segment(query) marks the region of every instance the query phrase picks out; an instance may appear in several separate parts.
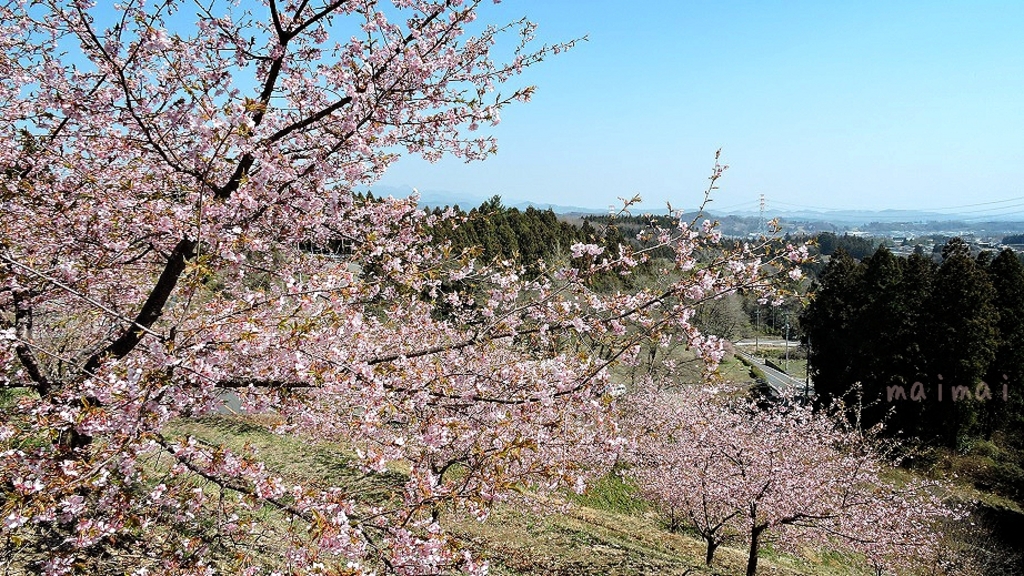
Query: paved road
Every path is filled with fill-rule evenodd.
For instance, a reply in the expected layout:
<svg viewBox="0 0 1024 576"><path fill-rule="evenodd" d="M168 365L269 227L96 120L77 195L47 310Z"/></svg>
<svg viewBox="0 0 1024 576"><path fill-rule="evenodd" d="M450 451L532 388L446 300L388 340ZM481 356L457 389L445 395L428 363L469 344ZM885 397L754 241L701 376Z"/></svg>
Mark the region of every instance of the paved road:
<svg viewBox="0 0 1024 576"><path fill-rule="evenodd" d="M774 339L762 338L757 341L750 339L741 340L733 343L735 346L748 347L752 347L758 344L761 346L772 347L786 347L786 340L782 339ZM795 348L800 346L800 341L789 341L789 346Z"/></svg>
<svg viewBox="0 0 1024 576"><path fill-rule="evenodd" d="M756 366L764 373L770 387L780 396L791 396L802 395L805 390L805 382L768 366L758 358L741 351L736 353ZM813 395L813 386L808 391Z"/></svg>

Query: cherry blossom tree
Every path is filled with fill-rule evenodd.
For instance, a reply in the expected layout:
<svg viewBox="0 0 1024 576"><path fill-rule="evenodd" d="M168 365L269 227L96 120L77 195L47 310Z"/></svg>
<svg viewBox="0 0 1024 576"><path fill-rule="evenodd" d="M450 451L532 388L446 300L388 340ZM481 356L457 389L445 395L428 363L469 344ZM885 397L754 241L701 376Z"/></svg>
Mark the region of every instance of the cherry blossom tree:
<svg viewBox="0 0 1024 576"><path fill-rule="evenodd" d="M743 514L726 493L735 470L716 448L711 439L729 429L735 414L721 410L714 396L702 390L697 397L654 393L652 387L644 387L630 397L630 413L637 423L637 461L632 471L645 497L655 502L663 509L672 531L690 525L706 543L705 563L711 567L717 549L729 539L735 539L735 522Z"/></svg>
<svg viewBox="0 0 1024 576"><path fill-rule="evenodd" d="M641 415L634 427L638 437L635 475L645 495L690 524L707 543L706 561L710 566L716 549L729 538L745 541L748 549L747 576L756 574L759 549L768 537L787 549L798 551L800 547L830 548L862 554L878 575L932 564L936 559L939 523L960 515L939 501L937 484L913 481L898 486L882 480L886 460L861 433L828 416L795 404L762 409L746 401L724 400L720 393L703 390L691 394L646 392L635 396L634 414Z"/></svg>
<svg viewBox="0 0 1024 576"><path fill-rule="evenodd" d="M610 365L634 361L641 342L682 340L714 370L723 344L692 326L693 306L740 289L757 289L806 254L796 247L773 255L756 246L710 250L721 238L712 222L651 229L646 249L621 246L614 257L595 244L572 245L570 262L527 278L520 269L474 260L430 239L430 229L444 218L417 210L415 198L368 201L352 191L376 180L401 153L480 160L495 151L495 142L478 129L498 122L505 105L530 99L533 87L506 89L520 71L573 44L534 46L534 24L524 20L500 26L475 24L481 2L461 0L267 0L261 4L130 0L101 9L86 1L8 1L0 6L0 385L8 393L0 426L0 531L5 561L51 575L104 569L121 573L435 573L455 569L478 573L486 566L444 533L438 517L448 509L485 517L491 506L525 490L576 489L615 458L622 445L608 391ZM168 431L174 422L218 412L233 397L280 433L330 442L354 454L354 467L370 479L395 470L403 479L391 498L371 502L327 481L300 481L277 474L254 454ZM629 274L664 246L673 249L669 280L656 289L603 295L589 288L596 274ZM716 164L706 194L712 192L725 167Z"/></svg>

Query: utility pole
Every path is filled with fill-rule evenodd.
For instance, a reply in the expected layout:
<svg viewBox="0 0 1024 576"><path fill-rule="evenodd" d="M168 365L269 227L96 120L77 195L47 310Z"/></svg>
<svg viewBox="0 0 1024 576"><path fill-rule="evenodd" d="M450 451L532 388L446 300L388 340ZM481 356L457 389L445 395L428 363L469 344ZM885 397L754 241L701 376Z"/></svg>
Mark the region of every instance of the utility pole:
<svg viewBox="0 0 1024 576"><path fill-rule="evenodd" d="M787 374L788 374L789 369L788 365L789 361L789 333L790 325L788 320L785 325L785 336L786 340L785 357L785 366Z"/></svg>
<svg viewBox="0 0 1024 576"><path fill-rule="evenodd" d="M809 334L807 340L807 344L805 368L805 384L804 397L805 401L809 398L809 360L811 356L811 342Z"/></svg>
<svg viewBox="0 0 1024 576"><path fill-rule="evenodd" d="M755 356L757 356L759 352L759 342L760 320L760 305L759 303L756 312L755 337Z"/></svg>

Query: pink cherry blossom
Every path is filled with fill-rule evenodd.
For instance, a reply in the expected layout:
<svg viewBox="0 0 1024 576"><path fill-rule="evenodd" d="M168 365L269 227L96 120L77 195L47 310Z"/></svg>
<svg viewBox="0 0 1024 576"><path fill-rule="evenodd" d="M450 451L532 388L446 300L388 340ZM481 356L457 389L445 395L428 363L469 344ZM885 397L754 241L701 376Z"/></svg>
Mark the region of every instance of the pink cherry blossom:
<svg viewBox="0 0 1024 576"><path fill-rule="evenodd" d="M758 244L719 250L715 225L654 229L649 246L620 246L614 258L592 243L571 248L578 259L533 277L507 263L485 264L433 241L430 231L444 219L418 210L415 198L367 201L353 191L378 179L401 154L482 160L497 146L483 128L497 123L504 106L529 99L535 88L514 86L519 73L574 43L535 46L532 22L472 26L480 3L444 0L200 3L130 1L97 9L87 2L44 0L0 5L0 387L20 391L3 409L0 437L1 540L22 543L6 557L53 575L104 563L103 570L128 573L201 574L213 569L265 573L394 573L485 572L487 568L441 530L438 515L464 512L483 519L493 505L533 492L579 487L618 459L625 444L608 390L618 389L610 368L637 360L644 342L685 341L712 371L722 356L722 343L701 333L690 320L700 302L744 289L770 298L789 265ZM172 425L237 407L279 432L355 454L351 468L367 482L396 482L391 498L376 502L343 485L292 477L267 465L256 452L174 434ZM610 295L593 291L598 274L633 274L655 251L672 250L673 279L660 287ZM725 170L716 163L707 193Z"/></svg>
<svg viewBox="0 0 1024 576"><path fill-rule="evenodd" d="M759 548L767 541L795 552L805 547L860 552L879 575L928 566L936 559L939 526L943 521L959 517L961 512L943 504L938 495L949 490L935 483L912 482L899 486L882 480L886 459L863 434L823 412L814 412L797 404L767 407L729 398L709 388L661 394L649 385L632 397L629 427L637 437L633 474L645 494L665 509L671 524L692 526L707 544L706 562L710 565L719 546L729 541L748 548L747 576L756 574Z"/></svg>

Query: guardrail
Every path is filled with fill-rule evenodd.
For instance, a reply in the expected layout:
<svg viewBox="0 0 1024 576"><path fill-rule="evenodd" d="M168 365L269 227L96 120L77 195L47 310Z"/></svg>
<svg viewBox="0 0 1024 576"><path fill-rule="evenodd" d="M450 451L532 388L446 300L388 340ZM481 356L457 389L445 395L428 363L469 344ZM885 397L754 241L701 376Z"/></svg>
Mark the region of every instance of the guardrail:
<svg viewBox="0 0 1024 576"><path fill-rule="evenodd" d="M789 373L779 365L772 361L766 358L763 362L768 366L776 370L785 374L789 375Z"/></svg>

